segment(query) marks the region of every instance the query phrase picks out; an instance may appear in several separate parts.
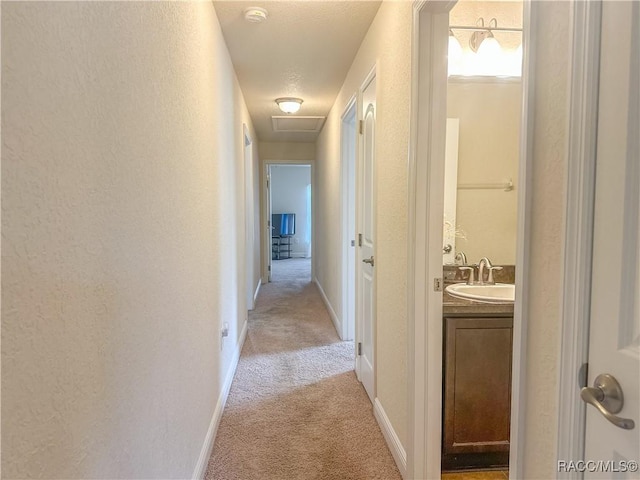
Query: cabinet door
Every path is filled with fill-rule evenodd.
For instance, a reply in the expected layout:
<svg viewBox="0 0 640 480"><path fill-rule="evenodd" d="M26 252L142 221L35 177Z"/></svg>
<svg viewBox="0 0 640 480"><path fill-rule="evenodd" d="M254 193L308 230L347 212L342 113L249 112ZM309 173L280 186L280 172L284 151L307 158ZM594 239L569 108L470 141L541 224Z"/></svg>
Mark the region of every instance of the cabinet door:
<svg viewBox="0 0 640 480"><path fill-rule="evenodd" d="M456 458L463 454L479 454L505 452L509 452L511 377L512 340L512 318L445 318L446 327L444 369L445 382L444 387L444 409L443 454L453 454Z"/></svg>

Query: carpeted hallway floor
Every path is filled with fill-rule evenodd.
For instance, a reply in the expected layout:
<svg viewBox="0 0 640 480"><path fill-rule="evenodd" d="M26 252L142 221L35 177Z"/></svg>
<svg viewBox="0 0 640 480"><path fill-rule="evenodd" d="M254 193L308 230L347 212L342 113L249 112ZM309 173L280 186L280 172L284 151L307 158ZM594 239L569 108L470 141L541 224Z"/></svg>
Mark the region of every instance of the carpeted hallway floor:
<svg viewBox="0 0 640 480"><path fill-rule="evenodd" d="M310 259L291 259L273 262L273 282L262 286L255 310L250 312L248 333L209 463L206 478L210 480L370 479L393 480L401 478L374 417L371 404L353 369L353 343L340 341L315 285L310 282Z"/></svg>

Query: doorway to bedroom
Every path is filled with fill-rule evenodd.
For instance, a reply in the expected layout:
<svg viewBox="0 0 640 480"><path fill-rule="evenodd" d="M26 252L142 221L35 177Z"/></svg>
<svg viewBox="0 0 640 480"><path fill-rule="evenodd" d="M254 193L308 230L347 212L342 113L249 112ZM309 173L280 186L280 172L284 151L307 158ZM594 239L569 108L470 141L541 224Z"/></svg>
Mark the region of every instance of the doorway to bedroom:
<svg viewBox="0 0 640 480"><path fill-rule="evenodd" d="M307 164L269 164L268 169L268 202L269 208L268 215L270 234L270 281L277 281L282 277L288 277L292 275L311 279L312 233L312 193L311 166Z"/></svg>

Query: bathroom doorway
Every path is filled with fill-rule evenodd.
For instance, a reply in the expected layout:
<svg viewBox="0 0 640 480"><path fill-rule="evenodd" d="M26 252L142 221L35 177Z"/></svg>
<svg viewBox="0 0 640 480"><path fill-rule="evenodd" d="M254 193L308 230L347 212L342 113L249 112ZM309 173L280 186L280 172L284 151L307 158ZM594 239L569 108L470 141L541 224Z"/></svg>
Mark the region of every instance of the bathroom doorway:
<svg viewBox="0 0 640 480"><path fill-rule="evenodd" d="M462 2L416 6L416 67L411 162L412 173L416 180L410 191L410 216L412 223L410 250L410 314L409 333L414 385L409 387L414 421L410 426L409 471L414 478L459 479L474 476L485 479L518 478L522 465L520 417L522 413L523 304L516 292L522 288L520 267L527 257L524 227L526 196L524 175L529 158L527 151L528 99L532 92L527 82L528 56L521 45L528 40L529 2Z"/></svg>
<svg viewBox="0 0 640 480"><path fill-rule="evenodd" d="M443 386L442 393L443 409L441 467L442 479L474 478L481 470L483 480L502 480L508 475L510 439L511 395L511 369L513 354L513 314L515 286L518 199L517 195L522 93L521 83L523 2L482 2L461 0L450 10L449 21L443 236Z"/></svg>

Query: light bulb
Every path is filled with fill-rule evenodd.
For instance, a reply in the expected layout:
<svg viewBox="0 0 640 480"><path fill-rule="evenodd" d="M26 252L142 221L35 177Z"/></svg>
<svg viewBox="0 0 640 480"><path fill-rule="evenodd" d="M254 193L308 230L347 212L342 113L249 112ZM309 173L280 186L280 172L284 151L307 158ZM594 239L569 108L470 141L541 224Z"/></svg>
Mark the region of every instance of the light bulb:
<svg viewBox="0 0 640 480"><path fill-rule="evenodd" d="M448 44L448 75L457 75L461 73L461 64L463 56L463 51L460 43L456 37L450 32Z"/></svg>
<svg viewBox="0 0 640 480"><path fill-rule="evenodd" d="M489 36L483 40L478 49L477 54L480 66L484 75L491 75L500 74L502 55L502 49L498 41L493 36Z"/></svg>
<svg viewBox="0 0 640 480"><path fill-rule="evenodd" d="M513 76L522 76L523 48L521 43L511 57L511 61L510 74Z"/></svg>
<svg viewBox="0 0 640 480"><path fill-rule="evenodd" d="M300 110L301 105L304 101L302 99L290 97L280 98L276 99L276 103L282 112L289 114L295 113Z"/></svg>

